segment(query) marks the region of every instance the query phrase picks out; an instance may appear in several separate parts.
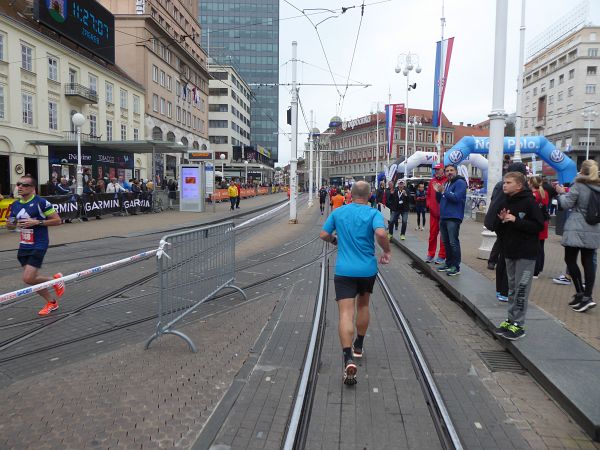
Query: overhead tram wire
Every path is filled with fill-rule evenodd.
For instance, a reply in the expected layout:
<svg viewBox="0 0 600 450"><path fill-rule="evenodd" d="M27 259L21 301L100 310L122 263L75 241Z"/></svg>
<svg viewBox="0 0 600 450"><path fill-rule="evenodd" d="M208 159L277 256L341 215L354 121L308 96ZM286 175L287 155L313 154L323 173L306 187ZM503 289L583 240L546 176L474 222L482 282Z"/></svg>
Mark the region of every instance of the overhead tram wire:
<svg viewBox="0 0 600 450"><path fill-rule="evenodd" d="M344 93L341 97L341 102L340 106L339 115L342 114L345 98L348 91L350 78L351 73L358 43L362 24L363 22L365 5L363 0L361 8L361 15L359 23L356 37L353 51L349 69L345 88Z"/></svg>

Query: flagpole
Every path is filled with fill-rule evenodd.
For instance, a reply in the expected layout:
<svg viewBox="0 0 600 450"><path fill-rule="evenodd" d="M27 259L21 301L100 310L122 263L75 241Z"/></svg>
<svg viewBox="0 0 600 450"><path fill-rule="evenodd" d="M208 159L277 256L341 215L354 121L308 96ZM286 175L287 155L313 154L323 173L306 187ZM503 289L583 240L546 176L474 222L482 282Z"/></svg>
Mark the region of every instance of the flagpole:
<svg viewBox="0 0 600 450"><path fill-rule="evenodd" d="M387 162L387 166L389 170L390 164L390 155L393 149L392 148L390 144L391 139L389 134L388 132L386 137L388 141ZM389 86L388 97L388 111L391 105L391 86ZM392 130L392 137L393 135L393 128ZM386 122L387 120L387 115L386 117Z"/></svg>
<svg viewBox="0 0 600 450"><path fill-rule="evenodd" d="M378 174L379 160L379 102L377 102L376 115L377 119L376 126L376 153L375 174L375 180L374 184L376 189L378 188L377 178Z"/></svg>
<svg viewBox="0 0 600 450"><path fill-rule="evenodd" d="M438 158L438 162L441 163L442 153L441 143L442 137L442 113L441 109L442 101L443 83L445 83L445 80L443 80L443 76L445 69L445 55L443 51L444 30L446 21L445 17L444 8L444 0L442 0L441 34L440 47L440 58L439 77L440 85L438 88L438 131L436 147L437 147Z"/></svg>

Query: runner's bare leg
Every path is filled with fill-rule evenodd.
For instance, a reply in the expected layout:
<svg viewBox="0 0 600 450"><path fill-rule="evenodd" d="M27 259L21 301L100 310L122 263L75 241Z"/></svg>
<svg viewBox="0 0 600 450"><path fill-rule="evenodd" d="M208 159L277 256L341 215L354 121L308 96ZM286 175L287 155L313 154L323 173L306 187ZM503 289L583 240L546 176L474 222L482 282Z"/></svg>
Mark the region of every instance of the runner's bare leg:
<svg viewBox="0 0 600 450"><path fill-rule="evenodd" d="M30 265L25 265L23 273L23 280L26 284L30 285L34 285L49 281L53 279L50 277L42 276L38 274L38 268ZM53 302L54 300L50 293L49 293L47 289L44 289L37 292L40 296L44 298L48 302Z"/></svg>
<svg viewBox="0 0 600 450"><path fill-rule="evenodd" d="M356 327L358 335L365 336L366 334L370 319L369 303L370 297L370 293L366 293L362 294L359 294L357 298L357 310Z"/></svg>
<svg viewBox="0 0 600 450"><path fill-rule="evenodd" d="M351 347L355 329L354 324L355 301L352 297L347 299L341 299L337 301L339 313L339 320L338 329L341 346L343 348L347 348Z"/></svg>

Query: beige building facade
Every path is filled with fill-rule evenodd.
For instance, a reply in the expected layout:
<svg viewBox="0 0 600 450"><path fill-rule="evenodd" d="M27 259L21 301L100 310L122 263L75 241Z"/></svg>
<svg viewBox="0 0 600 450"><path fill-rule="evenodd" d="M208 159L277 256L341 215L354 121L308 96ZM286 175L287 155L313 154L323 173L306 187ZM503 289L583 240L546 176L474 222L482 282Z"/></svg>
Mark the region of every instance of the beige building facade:
<svg viewBox="0 0 600 450"><path fill-rule="evenodd" d="M27 7L31 2L17 2L16 5L0 4L0 193L6 195L11 193L18 178L27 172L37 178L40 185L49 180L53 174L74 176L76 160L64 155L73 153L73 143L76 137L71 120L74 113L82 113L87 119L81 130L85 147L99 141L131 141L144 135L145 89L116 67L90 55L34 21ZM130 174L146 172L148 166L148 157L138 154L129 154L126 158ZM120 151L105 150L105 161L101 164L102 175L118 169L110 164L123 155ZM92 168L92 161L84 159L82 165ZM39 141L57 143L53 145L44 144Z"/></svg>
<svg viewBox="0 0 600 450"><path fill-rule="evenodd" d="M146 101L144 105L146 116L144 133L146 139L180 143L191 149L208 149L208 85L207 56L200 46L200 26L198 22L198 2L189 0L99 0L103 5L115 15L116 39L116 63L132 78L146 88ZM177 154L166 154L157 163L157 175L168 178L177 177L177 166L181 161Z"/></svg>

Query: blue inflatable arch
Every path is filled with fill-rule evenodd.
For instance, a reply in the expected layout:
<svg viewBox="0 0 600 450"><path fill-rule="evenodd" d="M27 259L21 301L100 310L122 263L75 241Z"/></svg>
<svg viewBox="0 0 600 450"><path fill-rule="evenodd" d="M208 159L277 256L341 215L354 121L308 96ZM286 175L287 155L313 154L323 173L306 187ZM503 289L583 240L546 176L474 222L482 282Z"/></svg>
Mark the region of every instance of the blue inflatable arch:
<svg viewBox="0 0 600 450"><path fill-rule="evenodd" d="M543 136L534 136L520 138L521 146L521 153L528 154L534 153L553 168L557 172L559 183L572 183L577 173L576 163L558 149ZM445 153L444 158L444 164L458 164L469 157L470 154L488 154L489 150L489 138L466 136ZM513 137L504 137L504 154L514 154L516 139Z"/></svg>

